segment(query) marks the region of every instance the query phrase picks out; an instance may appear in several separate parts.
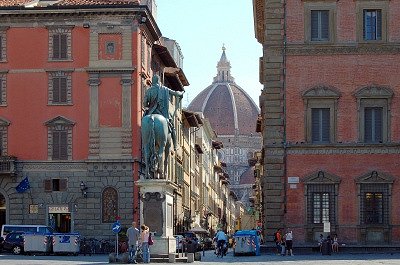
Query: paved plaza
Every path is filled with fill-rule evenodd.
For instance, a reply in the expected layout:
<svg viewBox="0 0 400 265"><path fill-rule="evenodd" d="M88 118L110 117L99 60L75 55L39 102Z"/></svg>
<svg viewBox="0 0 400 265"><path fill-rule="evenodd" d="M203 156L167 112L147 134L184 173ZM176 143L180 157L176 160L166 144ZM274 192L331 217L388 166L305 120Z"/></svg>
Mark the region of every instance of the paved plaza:
<svg viewBox="0 0 400 265"><path fill-rule="evenodd" d="M298 264L303 265L307 264L312 265L330 264L335 265L377 265L375 264L383 265L400 264L400 253L392 254L337 254L330 256L322 256L318 254L287 256L278 256L271 254L263 254L260 256L243 256L235 257L230 253L222 259L216 257L211 251L207 251L201 261L197 261L193 264L197 265L204 264L220 264L222 265L236 263L241 265L246 264L288 265ZM84 256L24 256L4 255L0 255L0 264L5 265L70 265L74 264L91 265L97 265L108 264L108 256L104 255ZM170 263L161 263L165 265Z"/></svg>

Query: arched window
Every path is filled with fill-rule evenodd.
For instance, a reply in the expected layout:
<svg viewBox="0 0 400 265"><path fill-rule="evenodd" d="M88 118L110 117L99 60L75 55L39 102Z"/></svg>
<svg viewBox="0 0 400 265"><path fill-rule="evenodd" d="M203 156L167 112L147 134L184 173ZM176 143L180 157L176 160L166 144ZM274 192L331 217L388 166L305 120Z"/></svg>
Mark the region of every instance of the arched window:
<svg viewBox="0 0 400 265"><path fill-rule="evenodd" d="M103 190L102 197L102 222L105 223L113 223L118 215L118 193L116 189L112 187L108 187Z"/></svg>

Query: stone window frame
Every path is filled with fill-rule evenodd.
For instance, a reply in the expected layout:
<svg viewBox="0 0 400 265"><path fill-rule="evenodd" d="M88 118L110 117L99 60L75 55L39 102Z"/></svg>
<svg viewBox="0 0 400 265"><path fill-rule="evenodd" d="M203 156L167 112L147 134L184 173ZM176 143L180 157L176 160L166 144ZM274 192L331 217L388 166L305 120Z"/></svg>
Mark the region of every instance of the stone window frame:
<svg viewBox="0 0 400 265"><path fill-rule="evenodd" d="M329 196L334 201L330 201L330 220L332 232L336 231L336 226L338 223L339 206L338 204L339 190L339 186L341 181L340 177L325 171L320 170L312 173L305 177L302 181L304 185L304 202L305 206L304 209L306 218L305 222L307 227L307 241L314 241L315 233L319 233L323 231L323 223L313 223L313 205L310 206L312 200L309 196L316 191L334 193Z"/></svg>
<svg viewBox="0 0 400 265"><path fill-rule="evenodd" d="M7 106L7 72L1 71L0 69L0 107L3 106Z"/></svg>
<svg viewBox="0 0 400 265"><path fill-rule="evenodd" d="M391 218L391 212L392 198L391 198L394 179L395 178L385 173L373 170L356 178L355 180L357 187L358 208L359 210L358 223L363 226L377 227L378 226L385 226L389 225ZM363 199L363 195L367 192L382 192L384 197L383 202L385 208L384 210L383 222L380 224L370 224L365 222L363 213L365 210L363 207L364 204Z"/></svg>
<svg viewBox="0 0 400 265"><path fill-rule="evenodd" d="M51 61L72 61L72 29L75 27L71 25L71 26L60 25L58 26L49 26L47 27L49 36L48 37L48 60ZM59 34L61 34L59 35L65 34L67 38L66 39L67 43L66 44L67 49L66 54L66 58L54 58L53 55L53 36Z"/></svg>
<svg viewBox="0 0 400 265"><path fill-rule="evenodd" d="M313 108L330 108L330 143L335 143L337 134L337 110L338 100L342 94L335 88L330 86L319 85L305 91L302 95L303 100L304 104L304 110L305 138L306 142L312 144L312 117L311 113ZM320 143L313 143L316 144L322 144Z"/></svg>
<svg viewBox="0 0 400 265"><path fill-rule="evenodd" d="M0 117L0 142L1 140L0 147L3 149L1 150L0 151L0 156L7 156L8 154L8 127L10 126L11 122L8 120L4 118Z"/></svg>
<svg viewBox="0 0 400 265"><path fill-rule="evenodd" d="M102 223L111 223L115 222L116 218L119 214L119 206L118 193L117 189L114 188L109 186L104 188L101 194L102 206ZM113 208L112 211L113 211L112 215L109 210L109 209L106 208L110 206L110 204ZM109 203L111 201L112 205Z"/></svg>
<svg viewBox="0 0 400 265"><path fill-rule="evenodd" d="M51 71L47 71L48 75L48 105L72 105L72 74L73 70L67 69L63 70ZM65 77L66 79L66 102L53 102L53 78L58 78L61 77Z"/></svg>
<svg viewBox="0 0 400 265"><path fill-rule="evenodd" d="M68 189L68 179L66 178L52 178L48 179L45 179L44 182L44 191L47 192L57 192L62 191L60 192L67 191Z"/></svg>
<svg viewBox="0 0 400 265"><path fill-rule="evenodd" d="M370 107L378 107L383 109L382 126L383 126L382 137L382 143L391 142L391 103L393 95L394 94L392 89L388 87L382 86L372 85L360 88L354 95L357 99L358 125L358 142L364 143L365 130L364 126L365 126L364 112L365 108Z"/></svg>
<svg viewBox="0 0 400 265"><path fill-rule="evenodd" d="M389 0L374 0L376 1L368 0L356 0L356 34L357 42L362 43L384 43L388 41L388 22ZM382 18L382 40L365 40L363 35L364 19L364 10L375 10L381 10Z"/></svg>
<svg viewBox="0 0 400 265"><path fill-rule="evenodd" d="M76 123L62 116L58 116L44 123L48 127L47 134L47 139L48 139L47 143L48 147L47 146L48 152L48 160L53 161L60 161L57 159L53 159L53 132L58 131L66 131L67 133L67 160L72 160L73 150L73 128L75 124Z"/></svg>
<svg viewBox="0 0 400 265"><path fill-rule="evenodd" d="M7 30L9 27L0 26L0 63L3 62L7 62Z"/></svg>
<svg viewBox="0 0 400 265"><path fill-rule="evenodd" d="M304 2L304 39L306 43L311 44L332 44L336 42L336 29L337 11L336 0L331 0L324 2L317 2L310 0ZM311 11L315 11L313 10L329 11L329 40L323 41L315 40L311 40Z"/></svg>

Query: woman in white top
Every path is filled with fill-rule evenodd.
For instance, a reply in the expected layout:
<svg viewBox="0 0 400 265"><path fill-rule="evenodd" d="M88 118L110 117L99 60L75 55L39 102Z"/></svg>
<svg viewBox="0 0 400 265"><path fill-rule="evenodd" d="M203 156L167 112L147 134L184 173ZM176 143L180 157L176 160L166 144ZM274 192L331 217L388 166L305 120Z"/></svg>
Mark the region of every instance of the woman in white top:
<svg viewBox="0 0 400 265"><path fill-rule="evenodd" d="M293 234L292 231L288 230L288 231L285 236L286 242L286 251L287 255L289 255L293 256L292 247L293 241L292 243L293 238Z"/></svg>
<svg viewBox="0 0 400 265"><path fill-rule="evenodd" d="M144 263L150 263L150 257L149 246L148 241L150 233L149 232L149 227L145 226L147 225L142 225L141 228L141 240L142 244L143 260Z"/></svg>

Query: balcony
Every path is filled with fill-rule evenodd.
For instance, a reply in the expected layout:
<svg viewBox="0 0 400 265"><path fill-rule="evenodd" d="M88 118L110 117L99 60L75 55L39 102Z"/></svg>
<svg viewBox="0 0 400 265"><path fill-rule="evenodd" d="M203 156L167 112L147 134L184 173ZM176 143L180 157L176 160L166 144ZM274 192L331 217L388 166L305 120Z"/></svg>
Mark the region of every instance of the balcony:
<svg viewBox="0 0 400 265"><path fill-rule="evenodd" d="M0 175L11 176L15 175L16 171L16 168L15 163L17 159L15 158L17 157L9 156L0 156Z"/></svg>

